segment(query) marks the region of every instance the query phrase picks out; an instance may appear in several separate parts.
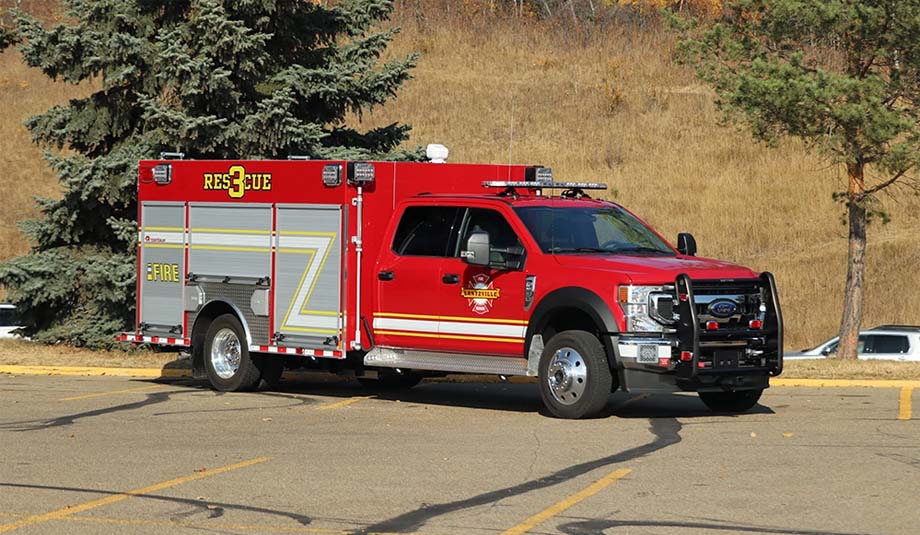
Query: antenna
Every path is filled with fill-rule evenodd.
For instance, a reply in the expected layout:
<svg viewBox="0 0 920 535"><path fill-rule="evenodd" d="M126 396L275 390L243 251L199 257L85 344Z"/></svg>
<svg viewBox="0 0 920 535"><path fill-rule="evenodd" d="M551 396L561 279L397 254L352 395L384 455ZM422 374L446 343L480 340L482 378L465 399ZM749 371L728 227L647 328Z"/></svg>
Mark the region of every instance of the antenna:
<svg viewBox="0 0 920 535"><path fill-rule="evenodd" d="M511 112L509 134L509 143L507 177L509 181L511 177L512 153L513 145L514 123L514 94L513 89L510 94L511 104L510 108ZM513 84L510 86L513 88Z"/></svg>

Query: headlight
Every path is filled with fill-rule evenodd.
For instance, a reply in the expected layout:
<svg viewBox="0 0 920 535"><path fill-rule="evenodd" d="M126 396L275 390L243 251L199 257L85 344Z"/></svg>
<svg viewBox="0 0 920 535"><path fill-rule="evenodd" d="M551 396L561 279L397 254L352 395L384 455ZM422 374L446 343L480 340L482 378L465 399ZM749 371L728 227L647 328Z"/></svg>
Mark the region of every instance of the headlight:
<svg viewBox="0 0 920 535"><path fill-rule="evenodd" d="M636 286L631 285L618 287L618 301L626 317L627 323L627 332L664 332L667 328L666 324L671 324L670 318L662 317L658 310L650 310L650 304L653 298L656 302L673 294L672 289L662 286Z"/></svg>

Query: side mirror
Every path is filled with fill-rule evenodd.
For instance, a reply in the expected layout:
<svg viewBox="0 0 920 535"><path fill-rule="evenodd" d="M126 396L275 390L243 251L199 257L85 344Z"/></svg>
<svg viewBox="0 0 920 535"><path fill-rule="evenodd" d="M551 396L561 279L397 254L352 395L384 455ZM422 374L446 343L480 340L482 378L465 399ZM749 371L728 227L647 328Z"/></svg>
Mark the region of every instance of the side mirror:
<svg viewBox="0 0 920 535"><path fill-rule="evenodd" d="M491 251L491 247L489 233L484 231L474 231L469 236L465 250L461 251L461 257L464 262L471 265L486 266L490 265Z"/></svg>
<svg viewBox="0 0 920 535"><path fill-rule="evenodd" d="M697 251L697 246L694 237L689 233L679 233L677 239L677 249L681 254L689 256L695 256Z"/></svg>

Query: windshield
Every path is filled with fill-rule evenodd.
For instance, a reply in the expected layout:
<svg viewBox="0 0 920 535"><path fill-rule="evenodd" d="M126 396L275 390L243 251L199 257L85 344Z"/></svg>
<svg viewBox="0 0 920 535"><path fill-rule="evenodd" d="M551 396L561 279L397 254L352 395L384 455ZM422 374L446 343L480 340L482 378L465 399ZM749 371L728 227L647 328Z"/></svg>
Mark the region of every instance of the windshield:
<svg viewBox="0 0 920 535"><path fill-rule="evenodd" d="M552 254L581 253L659 255L675 255L674 251L651 230L629 213L617 206L581 207L528 206L515 208L516 212L544 252Z"/></svg>

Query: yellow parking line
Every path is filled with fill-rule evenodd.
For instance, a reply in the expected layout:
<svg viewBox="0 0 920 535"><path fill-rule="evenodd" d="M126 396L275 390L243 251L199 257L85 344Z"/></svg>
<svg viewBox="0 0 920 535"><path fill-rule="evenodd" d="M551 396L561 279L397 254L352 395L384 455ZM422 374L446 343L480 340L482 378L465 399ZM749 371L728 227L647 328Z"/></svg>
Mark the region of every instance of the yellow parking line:
<svg viewBox="0 0 920 535"><path fill-rule="evenodd" d="M582 501L596 494L602 490L630 473L631 469L617 469L591 485L577 493L572 495L544 510L532 516L515 526L505 531L500 535L522 535L541 524L547 520L561 513Z"/></svg>
<svg viewBox="0 0 920 535"><path fill-rule="evenodd" d="M70 506L65 507L46 513L38 515L32 515L11 523L0 525L0 533L6 533L27 526L60 519L99 507L119 502L134 496L139 496L179 485L185 483L235 470L268 461L268 457L261 457L213 469L208 469L185 476L176 478L145 487Z"/></svg>
<svg viewBox="0 0 920 535"><path fill-rule="evenodd" d="M150 390L159 388L163 388L167 385L148 385L146 386L112 391L102 392L62 398L58 401L72 401L114 395Z"/></svg>
<svg viewBox="0 0 920 535"><path fill-rule="evenodd" d="M372 396L362 396L360 397L354 397L346 399L341 401L328 404L317 407L316 410L329 410L347 406L370 398Z"/></svg>
<svg viewBox="0 0 920 535"><path fill-rule="evenodd" d="M877 388L920 388L920 380L898 380L876 379L810 379L788 378L770 378L770 386L824 387L854 387Z"/></svg>
<svg viewBox="0 0 920 535"><path fill-rule="evenodd" d="M909 387L905 387L900 390L899 407L899 411L898 420L910 420L912 416L911 414L912 410L911 404L911 400L913 388Z"/></svg>

